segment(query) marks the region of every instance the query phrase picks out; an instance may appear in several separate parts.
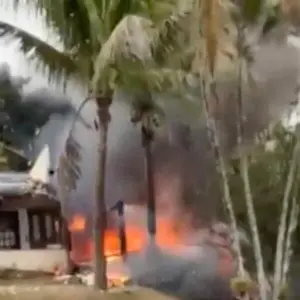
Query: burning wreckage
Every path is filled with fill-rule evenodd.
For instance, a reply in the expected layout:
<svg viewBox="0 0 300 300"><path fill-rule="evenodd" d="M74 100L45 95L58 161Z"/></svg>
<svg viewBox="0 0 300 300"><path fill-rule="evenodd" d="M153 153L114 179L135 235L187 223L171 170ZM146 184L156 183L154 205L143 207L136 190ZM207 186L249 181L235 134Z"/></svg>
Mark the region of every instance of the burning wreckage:
<svg viewBox="0 0 300 300"><path fill-rule="evenodd" d="M235 255L232 250L231 243L231 235L227 226L222 223L217 223L209 229L200 229L191 233L174 228L171 220L157 216L158 229L155 242L149 242L145 228L140 222L131 222L126 224L123 219L118 222L119 226L118 230L108 229L105 238L107 261L107 272L110 286L120 286L131 284L151 288L177 297L181 299L232 299L229 282L236 270ZM92 241L83 239L75 244L83 246L72 249L72 259L80 264L84 265L84 261L92 261ZM143 208L125 206L120 203L118 218L129 220L145 219ZM69 228L72 233L72 239L83 237L87 222L83 215L75 215L70 224ZM93 273L91 268L82 269L77 276L84 284L93 285Z"/></svg>
<svg viewBox="0 0 300 300"><path fill-rule="evenodd" d="M108 226L105 236L105 244L107 260L107 275L110 286L132 284L151 288L177 296L182 299L211 299L230 296L229 280L235 272L235 261L234 254L231 249L231 235L226 225L217 223L212 226L203 226L203 222L210 224L216 219L214 199L218 199L216 185L212 184L212 176L207 177L215 172L215 168L212 160L208 159L211 154L206 136L200 140L196 138L194 143L195 151L188 151L182 152L182 147L173 147L177 140L176 129L171 145L164 135L153 149L153 154L155 158L155 168L156 218L157 228L155 241L150 242L147 230L147 206L143 176L144 157L140 152L139 142L128 144L120 148L121 154L117 152L112 154L117 156L111 158L110 170L113 178L109 178L109 191L107 207L110 208L108 219ZM69 228L72 246L71 257L79 268L76 277L88 285L92 285L94 278L91 263L93 257L92 226L89 213L80 205L69 221ZM184 203L185 199L182 195L181 188L186 186L195 191L195 201ZM201 182L201 195L208 195L199 199L196 188ZM207 170L205 175L199 176L199 168ZM127 201L115 203L113 199L122 199L122 195ZM57 280L68 281L67 276L58 276ZM209 155L199 157L199 153L204 152ZM69 277L72 282L75 276Z"/></svg>
<svg viewBox="0 0 300 300"><path fill-rule="evenodd" d="M128 283L151 288L173 295L177 296L181 299L229 299L231 295L228 281L235 272L235 262L230 243L230 234L225 225L217 224L210 229L186 230L184 216L180 215L182 228L169 216L157 214L157 232L155 242L149 242L146 227L143 223L146 219L145 206L128 203L118 202L109 213L111 219L120 226L109 226L106 232L105 241L108 266L107 273L110 286L120 286ZM1 198L0 215L0 243L2 258L0 262L0 269L17 269L23 271L43 271L56 273L55 280L64 280L68 277L62 275L67 268L68 257L63 240L62 227L63 221L59 196L51 184L51 174L49 174L49 150L46 146L40 155L29 173L18 173L12 172L0 173L0 194ZM76 214L71 217L68 228L70 235L70 256L75 266L72 278L79 278L81 282L91 286L93 282L93 272L89 263L92 259L93 255L92 251L93 247L91 238L87 235L89 219L83 214ZM160 179L164 186L164 193L168 183ZM194 159L193 166L198 169L196 165ZM202 168L206 162L201 161Z"/></svg>
<svg viewBox="0 0 300 300"><path fill-rule="evenodd" d="M108 219L108 226L105 236L105 244L107 260L107 274L109 286L122 286L126 283L155 289L182 299L229 299L231 295L229 280L235 273L235 258L231 246L231 235L226 225L217 223L212 226L203 226L203 222L211 224L216 217L213 211L215 207L214 201L217 190L215 185L207 184L207 173L215 170L214 166L208 158L211 152L199 158L199 152L206 151L209 145L205 134L205 139L195 139L195 151L187 151L182 154L182 148L175 147L163 138L153 150L155 158L156 204L156 216L157 228L155 241L150 241L147 231L147 207L145 199L143 180L138 181L140 172L131 169L137 165L143 167L143 158L128 144L129 150L122 147L122 164L117 163L110 169L116 168L110 188L111 193L107 199L120 199L122 194L128 201L106 204L110 208ZM88 213L79 208L69 221L69 230L71 234L71 257L78 267L76 277L89 286L93 284L94 276L90 263L93 257L93 244L91 234L91 223ZM210 196L200 199L195 192L196 201L185 203L180 191L181 187L186 185L193 190L200 182L202 188L201 192ZM207 169L205 176L199 176L199 168ZM116 181L121 192L116 194ZM172 160L179 164L165 165ZM65 275L57 278L68 281ZM177 175L182 176L184 180L177 179ZM123 181L131 183L123 185ZM169 159L164 159L164 153ZM70 276L72 282L75 276ZM126 157L127 154L135 157ZM209 176L210 183L213 177Z"/></svg>
<svg viewBox="0 0 300 300"><path fill-rule="evenodd" d="M231 245L231 233L225 224L217 223L210 228L194 230L178 227L169 216L158 214L157 219L157 232L155 241L149 242L146 229L146 224L142 224L146 219L145 206L127 205L119 201L110 212L110 216L119 225L107 229L105 237L107 260L107 274L110 286L121 286L129 284L152 288L161 292L175 296L181 299L232 299L229 281L235 273L235 258ZM92 267L88 264L92 259L93 255L92 251L93 247L91 238L87 238L86 232L88 222L84 215L74 214L70 221L68 228L70 235L70 255L75 266L72 276L61 275L67 268L68 257L62 237L62 221L61 206L55 190L50 183L49 164L49 150L46 146L40 155L29 173L18 173L8 172L0 174L0 193L1 197L0 216L0 242L1 252L0 269L17 269L23 271L43 271L56 273L55 280L60 281L75 277L83 284L92 285L94 277Z"/></svg>
<svg viewBox="0 0 300 300"><path fill-rule="evenodd" d="M231 296L228 281L235 271L234 255L231 249L230 240L230 234L225 224L217 224L211 229L203 229L192 233L176 227L168 217L157 215L158 230L155 243L149 243L145 227L140 221L145 219L143 208L119 202L113 209L111 215L116 218L119 228L111 228L106 231L105 242L107 251L108 273L108 278L110 286L119 286L128 283L148 287L177 296L182 299L214 299L214 294L219 300L221 295L226 299ZM15 173L9 172L0 174L0 192L1 196L0 217L0 243L2 258L0 262L0 269L8 269L12 268L24 271L64 272L67 267L67 256L62 239L62 223L61 206L55 190L50 184L49 163L49 150L46 146L40 155L29 173ZM69 227L71 247L70 255L75 265L75 276L88 285L93 284L93 275L92 268L85 263L92 261L92 240L86 238L87 221L83 215L75 215L70 219ZM56 276L55 280L59 280L65 276Z"/></svg>

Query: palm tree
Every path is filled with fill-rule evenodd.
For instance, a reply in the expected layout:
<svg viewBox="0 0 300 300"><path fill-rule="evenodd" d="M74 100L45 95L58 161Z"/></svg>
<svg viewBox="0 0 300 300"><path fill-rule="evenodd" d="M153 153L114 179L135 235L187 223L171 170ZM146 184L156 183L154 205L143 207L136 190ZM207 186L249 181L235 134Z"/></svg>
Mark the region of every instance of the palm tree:
<svg viewBox="0 0 300 300"><path fill-rule="evenodd" d="M230 19L230 14L222 7L215 1L203 1L197 6L193 2L196 21L195 20L194 24L199 24L199 18L204 26L203 34L199 36L198 25L195 26L196 37L193 39L199 43L193 50L193 59L191 63L192 70L196 77L200 78L200 83L202 90L202 101L203 99L207 120L207 126L211 135L213 148L216 155L218 166L221 170L222 177L226 202L230 213L232 222L236 224L233 211L228 181L228 176L226 172L226 166L223 158L218 135L218 128L213 115L214 104L208 103L208 97L212 97L218 105L218 96L215 89L217 78L217 69L219 66L219 55L222 54L228 57L232 61L237 55L240 59L240 51L238 46L231 53L228 49L220 48L223 44L218 41L223 40L226 47L231 46L234 40L233 37L227 32L232 33L232 28L225 30L218 20L228 20L228 27L235 25ZM253 205L248 172L248 165L247 156L240 154L241 158L241 164L242 176L245 189L245 197L247 205L249 219L251 226L255 248L254 248L256 257L261 298L266 300L267 294L266 295L265 277L258 233ZM261 9L262 5L261 1L257 1L256 5L249 7L242 7L242 19L249 27L261 14ZM274 20L274 15L267 15L263 17L262 34L258 34L260 39L271 30L273 26L277 24ZM240 140L243 136L242 128L238 128L238 143L240 147ZM242 104L238 103L238 118L242 118ZM243 274L243 269L242 262L239 262L240 269L240 273ZM240 119L237 126L241 127L243 123ZM108 49L113 50L113 41ZM149 126L142 125L142 129L149 128ZM237 101L242 101L240 94ZM180 52L183 57L187 53ZM99 70L106 70L103 66ZM136 119L143 120L143 116ZM152 140L152 131L149 140ZM271 20L274 24L269 24ZM172 71L174 74L174 64ZM144 120L149 121L147 117ZM144 73L145 77L148 74ZM237 245L237 250L240 251ZM202 45L199 41L203 42ZM203 75L205 76L203 81Z"/></svg>
<svg viewBox="0 0 300 300"><path fill-rule="evenodd" d="M291 237L291 231L294 230L287 227L289 226L293 226L293 220L288 221L288 217L290 202L296 202L290 199L291 197L296 198L292 195L295 184L298 178L299 158L299 150L300 145L298 140L299 136L299 125L297 125L296 132L296 142L293 151L289 166L289 169L286 181L282 203L282 207L278 229L277 238L274 268L273 290L272 299L277 299L280 292L280 287L287 283L284 280L286 276L288 265L289 253L285 253L285 247L290 248L290 245L289 245ZM297 210L297 203L294 203L294 210ZM292 212L297 214L297 211ZM290 225L287 223L291 223Z"/></svg>
<svg viewBox="0 0 300 300"><path fill-rule="evenodd" d="M237 6L229 1L224 1L222 6L219 1L204 1L198 2L194 10L195 14L194 24L196 24L202 19L203 31L200 35L197 25L195 25L195 31L191 30L193 40L198 41L203 41L202 47L196 44L195 56L192 66L199 78L203 79L202 92L202 99L204 103L204 109L206 116L208 130L216 157L218 167L221 173L224 190L224 199L228 208L230 219L235 233L236 231L236 222L234 214L225 162L220 143L218 122L215 118L215 111L221 103L220 97L217 92L218 78L222 64L219 54L227 54L232 65L236 64L241 58L241 50L239 38L240 30L236 28L236 23L242 23L242 29L251 27L258 17L262 17L263 22L253 27L259 27L257 33L260 39L273 28L278 22L278 17L268 13L263 15L263 2L259 0L257 1L246 2ZM261 249L258 233L248 173L248 162L246 153L239 153L241 162L241 168L243 181L245 189L245 198L253 237L261 299L267 299L266 286ZM239 88L238 97L238 110L237 114L238 134L238 146L240 147L243 142L243 116L242 103L243 99ZM239 262L239 272L242 277L244 273L242 259ZM236 242L236 250L240 258L240 248ZM229 51L223 46L233 46L233 50ZM248 47L243 44L242 48L243 52ZM237 85L241 87L241 82L239 79ZM234 42L238 39L238 43Z"/></svg>
<svg viewBox="0 0 300 300"><path fill-rule="evenodd" d="M140 128L141 136L142 146L144 150L145 162L145 171L147 186L147 193L148 197L147 201L148 207L148 220L147 225L150 242L155 243L155 236L157 231L156 226L156 210L155 195L154 172L154 167L152 151L152 147L155 135L155 129L158 125L157 115L161 111L158 107L153 100L153 95L150 93L143 92L139 95L136 95L134 99L132 115L131 120L134 124L140 124Z"/></svg>
<svg viewBox="0 0 300 300"><path fill-rule="evenodd" d="M115 1L70 1L66 0L54 5L49 1L26 1L35 4L37 9L44 12L48 25L56 30L63 41L65 50L60 51L26 32L7 23L0 21L0 29L3 35L12 35L20 40L21 51L27 52L34 49L36 55L48 68L50 75L67 77L74 73L88 83L93 77L91 89L91 98L96 100L98 120L96 128L99 128L99 160L94 214L95 268L95 285L105 290L107 285L104 246L104 233L106 226L105 185L107 142L108 127L110 120L109 108L112 100L117 78L127 66L143 66L145 61L152 58L145 56L145 49L147 54L151 54L153 39L146 46L141 48L138 41L153 24L150 20L159 21L173 5L173 1L166 1L163 7L158 7L155 1L120 1L116 5ZM166 32L166 22L156 36L156 42L167 35L160 35L161 31ZM138 13L142 14L146 17L124 16ZM134 32L134 39L130 35L130 31ZM138 61L135 65L133 60Z"/></svg>
<svg viewBox="0 0 300 300"><path fill-rule="evenodd" d="M243 154L241 150L242 149L244 133L244 87L244 78L243 74L245 73L244 66L245 64L243 60L251 57L247 50L244 31L248 24L245 23L245 17L243 18L237 18L236 22L237 30L237 46L238 56L240 61L238 65L237 101L237 115L239 119L237 123L238 145L240 152L240 167L244 188L245 200L247 208L249 224L251 229L254 248L255 260L257 268L257 274L260 292L260 299L265 300L267 296L266 283L266 278L264 270L263 260L260 240L254 208L253 199L249 176L248 154ZM255 14L252 18L256 18L260 14L258 10ZM261 4L258 0L259 6Z"/></svg>
<svg viewBox="0 0 300 300"><path fill-rule="evenodd" d="M192 4L193 10L193 23L190 36L190 40L194 42L194 49L191 64L192 72L197 76L200 83L201 94L200 99L203 103L207 129L212 149L215 155L217 167L219 169L223 191L224 205L227 210L234 235L233 240L233 245L237 255L238 261L238 273L243 277L245 273L241 249L238 236L238 228L232 201L226 164L224 158L221 148L218 125L214 117L214 111L218 101L215 91L215 87L216 77L220 70L220 64L223 69L225 60L225 70L228 66L228 60L226 64L226 57L230 62L235 54L232 39L232 30L226 30L226 26L230 27L231 23L230 10L221 6L217 1L196 1ZM199 31L200 24L202 24L202 30ZM215 100L214 104L210 99Z"/></svg>
<svg viewBox="0 0 300 300"><path fill-rule="evenodd" d="M268 295L266 275L264 269L264 262L262 254L262 249L253 202L253 198L249 176L249 161L247 152L243 152L242 147L245 136L244 130L245 122L244 108L245 102L245 93L244 88L249 89L255 88L255 81L250 71L250 66L253 61L253 56L250 48L247 44L246 33L247 29L261 18L263 19L263 24L260 35L263 37L266 33L282 23L278 14L278 9L276 8L266 12L262 10L264 2L260 1L253 1L253 5L252 10L246 10L242 8L240 16L236 16L235 21L237 32L236 45L239 61L237 75L238 79L237 86L237 114L238 118L237 127L237 135L239 151L241 176L244 187L244 193L249 223L253 241L255 258L261 299L267 299ZM284 235L286 230L285 226L288 212L288 201L292 189L293 183L295 177L298 153L298 146L296 146L294 151L290 169L286 184L281 215L281 221L278 232L274 276L273 290L272 299L278 299L280 287L282 284L283 252L285 241ZM288 33L285 30L284 35Z"/></svg>
<svg viewBox="0 0 300 300"><path fill-rule="evenodd" d="M61 66L53 67L53 61L48 60L49 69L59 74L67 76L75 72L88 81L93 77L91 81L91 96L97 102L100 133L101 147L98 176L102 179L97 181L98 185L96 198L97 214L94 219L102 223L95 222L95 239L103 238L105 226L105 204L104 200L106 147L108 126L110 118L109 109L115 87L125 87L130 89L134 86L144 87L148 90L158 90L166 86L171 86L186 79L186 72L191 72L197 77L204 80L197 79L202 89L209 130L212 135L213 144L224 185L227 205L232 207L226 172L225 163L222 158L216 123L212 117L214 104L207 102L211 96L215 97L214 89L219 61L224 57L230 60L236 55L232 40L232 27L231 16L228 12L228 7L221 6L215 1L188 1L188 18L181 17L176 19L173 14L162 26L152 26L160 25L161 13L158 18L151 8L157 8L154 2L146 1L146 9L143 16L131 15L141 11L141 2L121 2L115 7L111 1L62 1L54 7L52 1L36 1L37 8L45 10L47 20L57 31L64 41L65 51L58 51L54 48L41 47L47 43L39 43L25 33L4 23L0 23L0 27L5 34L14 33L24 41L21 45L27 44L22 50L35 48L37 54L45 63L53 50ZM96 269L96 283L104 289L106 286L103 243L103 239L101 244L95 241L96 261L99 265ZM178 45L178 41L187 45L185 51L166 46ZM192 32L190 36L186 30L182 36L176 24L184 24L185 28ZM244 8L246 12L256 12L259 5ZM228 0L227 5L232 5ZM44 51L39 51L39 46ZM224 27L221 23L228 25Z"/></svg>

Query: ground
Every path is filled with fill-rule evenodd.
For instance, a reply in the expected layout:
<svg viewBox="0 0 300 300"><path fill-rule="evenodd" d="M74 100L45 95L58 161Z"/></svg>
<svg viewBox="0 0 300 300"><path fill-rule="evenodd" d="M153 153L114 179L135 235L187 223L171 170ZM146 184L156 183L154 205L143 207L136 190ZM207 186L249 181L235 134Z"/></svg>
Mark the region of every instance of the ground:
<svg viewBox="0 0 300 300"><path fill-rule="evenodd" d="M28 300L67 300L81 300L85 299L90 300L136 300L172 300L172 298L156 292L152 290L137 287L113 289L108 292L95 291L93 288L88 288L83 286L69 285L31 285L23 283L25 284L7 285L0 286L0 300L17 300L21 299Z"/></svg>
<svg viewBox="0 0 300 300"><path fill-rule="evenodd" d="M111 289L107 292L96 291L92 287L88 287L81 285L75 285L56 284L53 280L53 275L37 272L22 272L11 269L7 269L5 270L0 270L0 300L53 300L95 300L93 299L102 300L172 300L172 298L151 290L138 287L123 287Z"/></svg>

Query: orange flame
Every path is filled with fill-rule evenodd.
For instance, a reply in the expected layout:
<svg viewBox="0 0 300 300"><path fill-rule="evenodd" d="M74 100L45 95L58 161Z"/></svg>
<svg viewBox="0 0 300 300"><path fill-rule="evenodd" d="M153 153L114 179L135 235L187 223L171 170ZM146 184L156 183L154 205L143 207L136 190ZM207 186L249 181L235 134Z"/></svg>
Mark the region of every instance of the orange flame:
<svg viewBox="0 0 300 300"><path fill-rule="evenodd" d="M85 230L86 224L86 220L84 216L78 215L74 215L71 222L70 221L69 228L70 232L83 232Z"/></svg>
<svg viewBox="0 0 300 300"><path fill-rule="evenodd" d="M92 238L87 238L85 233L87 222L86 218L82 215L76 214L78 215L74 215L69 225L69 229L72 233L71 237L72 241L72 247L71 258L77 263L90 262L94 256L93 253L93 243ZM179 228L175 228L174 223L171 219L158 217L157 220L157 225L156 242L159 247L175 254L182 243L184 234L181 224L187 223L182 220L179 225ZM125 232L127 245L127 252L137 252L143 249L147 243L148 236L146 227L139 225L126 222ZM106 259L107 257L108 268L116 263L122 262L120 255L120 241L118 229L106 229L104 240ZM118 286L128 278L128 276L123 274L119 267L117 271L110 270L108 273L109 286L118 285ZM228 274L231 272L234 263L230 254L226 252L220 259L220 274Z"/></svg>
<svg viewBox="0 0 300 300"><path fill-rule="evenodd" d="M69 225L69 230L77 236L72 236L74 246L75 246L72 252L73 259L78 262L89 261L93 258L93 243L92 239L85 240L87 239L79 234L84 232L86 228L86 219L83 215L78 215L74 215ZM157 219L157 226L156 243L162 248L170 250L175 249L180 243L181 238L179 233L175 229L171 221L164 219ZM130 224L126 224L125 230L127 245L127 252L136 252L141 250L147 243L147 230L136 225ZM120 256L120 242L118 229L107 229L105 235L105 251L107 257L116 256Z"/></svg>

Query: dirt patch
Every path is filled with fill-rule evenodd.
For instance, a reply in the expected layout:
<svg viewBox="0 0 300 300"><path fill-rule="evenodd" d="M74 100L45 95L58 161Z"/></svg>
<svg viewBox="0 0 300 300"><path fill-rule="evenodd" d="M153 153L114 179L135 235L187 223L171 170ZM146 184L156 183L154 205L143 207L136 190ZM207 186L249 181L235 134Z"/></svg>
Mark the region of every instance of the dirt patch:
<svg viewBox="0 0 300 300"><path fill-rule="evenodd" d="M53 274L43 272L31 271L21 271L13 269L0 269L0 287L2 286L6 286L21 285L26 284L32 286L48 284L52 284L53 286Z"/></svg>
<svg viewBox="0 0 300 300"><path fill-rule="evenodd" d="M97 291L92 288L89 288L81 286L54 285L38 286L26 285L21 285L0 286L0 300L20 300L18 299L27 300L75 300L115 300L173 300L175 299L152 290L138 287L111 289L110 291L106 292Z"/></svg>

